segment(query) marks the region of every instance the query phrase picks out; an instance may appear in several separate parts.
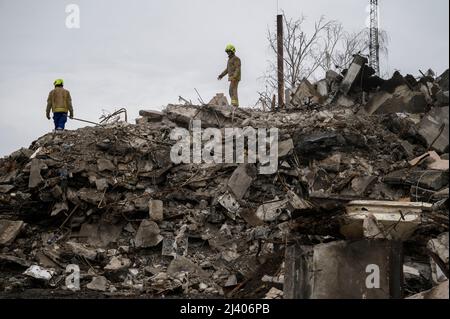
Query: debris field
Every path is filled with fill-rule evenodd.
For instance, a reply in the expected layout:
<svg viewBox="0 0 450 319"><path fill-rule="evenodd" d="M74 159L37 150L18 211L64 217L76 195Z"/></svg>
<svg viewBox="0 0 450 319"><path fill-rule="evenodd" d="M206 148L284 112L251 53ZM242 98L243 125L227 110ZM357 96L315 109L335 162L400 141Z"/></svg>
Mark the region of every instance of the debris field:
<svg viewBox="0 0 450 319"><path fill-rule="evenodd" d="M268 111L248 108L231 108L221 94L205 105L173 104L160 111L142 110L135 124L118 121L40 137L27 148L23 148L0 160L0 297L5 298L21 297L42 298L62 297L129 298L332 298L448 298L448 241L449 152L448 128L449 106L448 70L440 78L425 74L420 78L396 72L388 81L371 75L364 58L357 56L349 70L341 74L331 71L318 83L303 80L295 91L289 91L286 108ZM175 141L170 136L174 128L190 129L194 120L201 120L202 128L278 128L278 164L275 174L260 174L260 163L173 163L170 154ZM366 279L376 271L380 278L374 281ZM79 284L71 279L79 273Z"/></svg>

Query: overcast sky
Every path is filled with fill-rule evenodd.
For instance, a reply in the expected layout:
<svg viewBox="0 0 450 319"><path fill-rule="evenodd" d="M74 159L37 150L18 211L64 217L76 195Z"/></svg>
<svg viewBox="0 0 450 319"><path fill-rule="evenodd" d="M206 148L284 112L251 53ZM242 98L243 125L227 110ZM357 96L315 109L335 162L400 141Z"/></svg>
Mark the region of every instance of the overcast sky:
<svg viewBox="0 0 450 319"><path fill-rule="evenodd" d="M276 0L85 0L0 0L0 158L21 147L28 147L30 143L53 128L52 122L45 118L46 99L55 78L63 78L72 95L76 117L97 121L103 110L112 111L125 106L133 123L140 109L160 109L169 103L176 103L180 95L197 103L196 87L206 102L217 92L228 92L227 81L217 81L217 76L226 66L225 44L234 43L243 64L243 79L240 90L241 105L253 106L257 99L256 91L262 87L261 77L271 56L267 44L266 36L268 27L274 27L277 8ZM382 61L383 70L391 74L394 70L418 75L418 70L431 68L440 74L448 67L449 45L449 0L380 0L381 28L387 31L390 38L388 59ZM311 23L322 15L341 21L347 31L358 31L366 26L368 0L278 0L278 9L293 17L305 15ZM77 4L80 9L80 29L66 28L66 7L70 4ZM72 129L85 125L71 120L66 127Z"/></svg>

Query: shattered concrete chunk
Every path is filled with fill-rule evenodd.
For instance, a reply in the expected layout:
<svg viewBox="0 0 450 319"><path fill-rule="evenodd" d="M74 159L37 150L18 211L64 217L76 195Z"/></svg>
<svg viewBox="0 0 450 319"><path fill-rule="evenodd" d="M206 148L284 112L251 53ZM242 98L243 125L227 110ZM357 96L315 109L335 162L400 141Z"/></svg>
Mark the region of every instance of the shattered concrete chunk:
<svg viewBox="0 0 450 319"><path fill-rule="evenodd" d="M235 219L236 215L240 209L240 205L239 204L231 193L227 191L222 195L218 197L218 201L230 214L231 219Z"/></svg>
<svg viewBox="0 0 450 319"><path fill-rule="evenodd" d="M283 291L280 290L274 287L272 287L267 293L264 299L283 299Z"/></svg>
<svg viewBox="0 0 450 319"><path fill-rule="evenodd" d="M352 87L355 81L360 73L363 66L368 62L367 58L365 58L359 55L354 55L354 59L349 68L341 84L340 91L345 95L347 95Z"/></svg>
<svg viewBox="0 0 450 319"><path fill-rule="evenodd" d="M104 158L101 158L97 160L97 165L98 169L100 172L107 171L115 171L116 168L114 164L109 160Z"/></svg>
<svg viewBox="0 0 450 319"><path fill-rule="evenodd" d="M385 176L382 181L388 184L398 185L402 185L419 186L426 189L430 189L436 191L440 190L444 187L448 185L449 174L448 171L424 170L426 171L412 171L403 169L401 170L392 172Z"/></svg>
<svg viewBox="0 0 450 319"><path fill-rule="evenodd" d="M87 259L93 261L95 260L97 256L97 252L95 249L89 248L82 244L74 242L69 241L66 244L71 251L75 254L79 256L85 257Z"/></svg>
<svg viewBox="0 0 450 319"><path fill-rule="evenodd" d="M288 204L288 200L284 199L285 200L280 200L266 203L258 207L256 214L257 217L264 221L269 222L275 221L282 213L286 206L287 202Z"/></svg>
<svg viewBox="0 0 450 319"><path fill-rule="evenodd" d="M431 239L427 244L427 248L438 255L444 263L448 264L449 262L449 233L447 232L442 234L435 239Z"/></svg>
<svg viewBox="0 0 450 319"><path fill-rule="evenodd" d="M164 113L160 111L150 110L140 110L139 113L140 116L144 117L148 120L152 122L158 122L162 120L164 115Z"/></svg>
<svg viewBox="0 0 450 319"><path fill-rule="evenodd" d="M426 111L428 104L424 93L412 91L408 86L404 85L396 88L392 95L391 93L382 91L372 97L371 99L365 107L365 111L369 114L396 113L404 112L407 113L422 113Z"/></svg>
<svg viewBox="0 0 450 319"><path fill-rule="evenodd" d="M106 190L108 187L108 183L106 179L104 178L100 178L102 179L97 179L96 178L95 183L97 190L102 191Z"/></svg>
<svg viewBox="0 0 450 319"><path fill-rule="evenodd" d="M91 290L104 292L107 290L108 280L103 276L99 276L97 277L93 277L91 282L87 284L87 286L86 287Z"/></svg>
<svg viewBox="0 0 450 319"><path fill-rule="evenodd" d="M34 278L37 279L48 281L52 278L55 272L51 269L46 269L37 265L32 265L31 267L27 269L24 273L26 275Z"/></svg>
<svg viewBox="0 0 450 319"><path fill-rule="evenodd" d="M167 273L169 276L176 277L181 273L187 273L191 275L192 276L197 276L203 278L207 278L208 274L199 266L193 262L189 259L181 256L176 258L172 261L167 269Z"/></svg>
<svg viewBox="0 0 450 319"><path fill-rule="evenodd" d="M0 245L6 245L14 241L25 225L23 221L0 220Z"/></svg>
<svg viewBox="0 0 450 319"><path fill-rule="evenodd" d="M143 220L140 225L135 237L135 243L136 247L140 248L144 248L153 247L159 244L164 238L160 235L160 230L158 226L154 221L148 220Z"/></svg>
<svg viewBox="0 0 450 319"><path fill-rule="evenodd" d="M163 201L159 200L150 200L149 203L149 214L150 220L152 220L158 222L163 220Z"/></svg>
<svg viewBox="0 0 450 319"><path fill-rule="evenodd" d="M421 224L422 220L421 215L423 210L431 210L432 204L410 202L368 201L353 201L346 205L346 215L344 215L343 223L341 226L341 233L349 239L360 239L364 237L364 220L372 218L375 224L378 223L383 226L378 226L382 232L385 231L383 234L384 238L392 238L396 240L407 240ZM366 235L372 234L372 232L366 232Z"/></svg>
<svg viewBox="0 0 450 319"><path fill-rule="evenodd" d="M443 153L448 152L449 146L449 106L445 107L439 108L434 108L428 113L425 116L420 123L419 129L419 133L427 142L428 147L431 147L438 152Z"/></svg>
<svg viewBox="0 0 450 319"><path fill-rule="evenodd" d="M251 185L257 174L255 166L251 164L241 164L233 173L230 178L228 182L228 186L234 195L236 200L241 200L244 196Z"/></svg>
<svg viewBox="0 0 450 319"><path fill-rule="evenodd" d="M291 152L294 148L294 144L292 139L287 139L289 140L282 141L278 143L278 157L281 158L285 157L286 156L291 153Z"/></svg>
<svg viewBox="0 0 450 319"><path fill-rule="evenodd" d="M225 107L229 106L229 104L227 98L224 94L225 93L217 93L213 98L208 104L208 105L221 106L225 106Z"/></svg>
<svg viewBox="0 0 450 319"><path fill-rule="evenodd" d="M131 266L131 262L130 259L121 257L119 256L113 256L110 261L104 268L104 270L111 271L117 271L125 269Z"/></svg>
<svg viewBox="0 0 450 319"><path fill-rule="evenodd" d="M30 173L28 187L31 188L35 188L39 186L44 180L41 175L41 171L42 165L41 161L38 159L33 159L31 162Z"/></svg>
<svg viewBox="0 0 450 319"><path fill-rule="evenodd" d="M295 92L291 101L292 104L301 106L305 105L309 105L313 103L320 103L321 99L320 95L312 84L306 79L304 79L297 88Z"/></svg>

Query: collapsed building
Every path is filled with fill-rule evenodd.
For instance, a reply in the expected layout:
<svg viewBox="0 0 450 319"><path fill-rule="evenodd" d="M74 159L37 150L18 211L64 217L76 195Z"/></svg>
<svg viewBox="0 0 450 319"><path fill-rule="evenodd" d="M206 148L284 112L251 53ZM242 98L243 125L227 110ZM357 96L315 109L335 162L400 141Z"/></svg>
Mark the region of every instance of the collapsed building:
<svg viewBox="0 0 450 319"><path fill-rule="evenodd" d="M383 80L366 71L366 61L359 56L343 75L329 70L325 79L314 84L304 80L295 92L288 93L287 108L273 112L242 108L232 110L222 94L206 105L168 105L163 111L143 110L135 124L116 122L57 134L49 133L33 142L29 148L23 148L0 160L0 293L2 297L82 296L91 297L273 298L448 298L448 198L449 194L448 123L448 70L440 78L425 75L419 79L396 72L390 80ZM202 128L279 128L278 165L274 174L260 174L259 163L172 163L170 152L176 141L170 138L175 128L191 129L194 120L201 120Z"/></svg>

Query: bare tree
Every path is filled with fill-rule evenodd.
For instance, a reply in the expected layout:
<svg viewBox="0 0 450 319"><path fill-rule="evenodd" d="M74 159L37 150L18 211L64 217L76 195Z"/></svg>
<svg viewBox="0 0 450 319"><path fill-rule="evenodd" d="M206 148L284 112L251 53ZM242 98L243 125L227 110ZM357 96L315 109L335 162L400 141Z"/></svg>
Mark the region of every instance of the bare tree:
<svg viewBox="0 0 450 319"><path fill-rule="evenodd" d="M313 32L309 34L304 31L304 25L306 20L303 16L297 20L289 19L284 15L284 23L285 35L283 40L285 69L285 80L288 87L294 88L301 79L310 77L320 66L325 56L321 42L325 38L327 33L336 26L336 21L328 21L322 16L319 21L315 23ZM271 62L266 75L268 87L272 86L276 87L276 67L275 63ZM277 35L269 29L268 34L268 38L270 46L274 53L277 54Z"/></svg>
<svg viewBox="0 0 450 319"><path fill-rule="evenodd" d="M351 33L345 31L341 23L333 20L326 20L323 16L314 24L314 28L312 32L308 34L305 30L306 22L306 18L303 16L298 19L287 18L283 13L284 21L284 35L283 44L284 48L285 76L286 87L292 90L305 78L309 78L319 70L323 71L334 70L341 70L348 67L352 60L354 54L367 54L369 50L369 29ZM268 68L263 77L265 84L265 92L258 92L260 97L259 101L263 100L266 105L270 105L273 95L277 89L277 71L276 58L269 62ZM269 29L268 34L269 47L276 57L277 53L277 34ZM386 32L380 31L380 46L381 54L387 54L388 37Z"/></svg>
<svg viewBox="0 0 450 319"><path fill-rule="evenodd" d="M352 61L355 54L367 54L369 50L369 41L370 33L368 27L358 32L343 32L341 33L339 42L334 51L330 52L330 59L331 63L327 65L322 65L322 69L326 71L334 69L341 70L348 67ZM382 55L387 55L388 51L387 47L389 39L387 33L384 31L380 31L380 50Z"/></svg>

